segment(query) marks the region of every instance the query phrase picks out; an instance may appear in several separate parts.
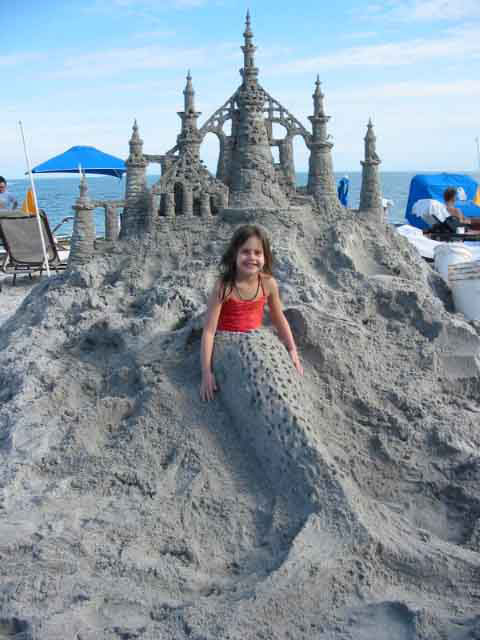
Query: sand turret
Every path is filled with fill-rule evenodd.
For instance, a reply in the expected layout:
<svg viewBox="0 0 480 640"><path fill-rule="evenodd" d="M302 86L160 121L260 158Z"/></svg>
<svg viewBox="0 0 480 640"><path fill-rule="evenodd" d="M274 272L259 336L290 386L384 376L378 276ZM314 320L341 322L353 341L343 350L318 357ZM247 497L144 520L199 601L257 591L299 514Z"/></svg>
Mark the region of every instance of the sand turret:
<svg viewBox="0 0 480 640"><path fill-rule="evenodd" d="M70 252L68 262L68 269L88 263L92 258L96 233L93 215L94 204L90 199L88 195L88 185L84 174L82 172L79 186L80 194L73 207L75 214L71 244Z"/></svg>
<svg viewBox="0 0 480 640"><path fill-rule="evenodd" d="M126 190L125 197L126 203L122 218L122 236L124 237L136 233L146 226L145 206L146 198L146 172L147 162L143 155L143 141L139 135L137 121L135 120L133 125L132 134L129 143L130 154L126 162L127 171L126 174Z"/></svg>
<svg viewBox="0 0 480 640"><path fill-rule="evenodd" d="M367 125L367 132L364 139L365 145L365 159L361 161L362 169L362 181L360 199L360 210L367 210L378 209L381 213L382 207L381 189L378 168L381 162L379 157L376 152L376 139L371 118Z"/></svg>
<svg viewBox="0 0 480 640"><path fill-rule="evenodd" d="M317 75L313 97L314 114L308 117L312 125L312 135L307 143L310 150L308 185L308 193L314 197L318 205L328 211L341 213L341 208L337 197L331 152L333 144L327 131L327 124L331 117L325 114L324 105L324 95L321 90L321 82Z"/></svg>

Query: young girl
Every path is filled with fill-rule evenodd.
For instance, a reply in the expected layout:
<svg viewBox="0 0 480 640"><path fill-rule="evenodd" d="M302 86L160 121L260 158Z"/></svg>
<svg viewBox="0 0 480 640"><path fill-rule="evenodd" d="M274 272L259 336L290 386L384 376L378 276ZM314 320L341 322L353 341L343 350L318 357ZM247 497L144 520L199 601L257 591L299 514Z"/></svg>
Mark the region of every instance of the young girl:
<svg viewBox="0 0 480 640"><path fill-rule="evenodd" d="M272 275L272 255L268 238L259 227L252 225L244 225L236 230L222 258L220 267L221 275L214 287L209 299L207 313L202 336L201 351L202 380L200 394L205 401L211 400L217 388L212 368L212 358L215 333L221 331L247 332L262 327L264 304L268 302L271 319L287 349L295 367L303 375L303 370L289 324L282 310L277 283Z"/></svg>

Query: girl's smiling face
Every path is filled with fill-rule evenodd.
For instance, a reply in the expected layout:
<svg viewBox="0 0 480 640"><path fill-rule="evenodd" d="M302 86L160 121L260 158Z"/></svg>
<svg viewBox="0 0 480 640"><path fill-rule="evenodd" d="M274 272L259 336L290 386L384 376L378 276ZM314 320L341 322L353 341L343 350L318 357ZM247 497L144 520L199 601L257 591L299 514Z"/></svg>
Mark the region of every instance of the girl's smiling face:
<svg viewBox="0 0 480 640"><path fill-rule="evenodd" d="M236 262L236 275L242 277L247 277L255 275L261 272L265 262L263 246L261 239L257 235L252 235L245 243L241 245L237 253Z"/></svg>

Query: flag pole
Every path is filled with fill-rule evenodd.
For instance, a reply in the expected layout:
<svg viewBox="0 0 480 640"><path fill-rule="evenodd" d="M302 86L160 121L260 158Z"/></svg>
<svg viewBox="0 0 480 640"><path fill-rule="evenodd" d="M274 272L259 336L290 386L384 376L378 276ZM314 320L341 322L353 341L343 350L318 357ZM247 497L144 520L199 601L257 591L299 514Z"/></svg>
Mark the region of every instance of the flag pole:
<svg viewBox="0 0 480 640"><path fill-rule="evenodd" d="M22 121L19 121L19 125L23 143L26 162L30 180L34 203L34 205L42 247L42 249L47 276L50 277L50 270L45 241L43 233L39 210L38 203L30 161L26 144Z"/></svg>

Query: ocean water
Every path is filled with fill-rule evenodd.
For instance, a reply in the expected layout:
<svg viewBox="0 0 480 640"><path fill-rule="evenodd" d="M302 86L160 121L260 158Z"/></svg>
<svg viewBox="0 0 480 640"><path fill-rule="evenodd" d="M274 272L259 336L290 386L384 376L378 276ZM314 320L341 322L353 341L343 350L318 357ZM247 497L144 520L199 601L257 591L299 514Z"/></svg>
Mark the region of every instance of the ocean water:
<svg viewBox="0 0 480 640"><path fill-rule="evenodd" d="M79 194L78 187L79 183L78 176L62 176L45 178L35 177L35 184L40 207L46 211L52 229L66 217L73 216L72 206ZM410 182L415 173L407 172L385 172L380 174L383 196L395 202L390 211L389 222L394 223L400 223L404 220L404 216ZM121 181L113 177L99 176L88 176L89 194L92 199L120 199L124 198L125 178ZM353 172L348 174L350 181L349 206L353 208L358 208L361 183L361 172ZM9 180L9 189L21 204L29 186L29 179ZM95 215L97 234L101 236L104 232L104 214L103 209L95 209ZM58 233L62 235L70 235L72 231L72 220L62 226ZM307 180L307 173L297 173L297 181L299 185L305 185ZM151 186L159 176L151 175L146 178ZM337 181L345 174L338 173L336 177Z"/></svg>

